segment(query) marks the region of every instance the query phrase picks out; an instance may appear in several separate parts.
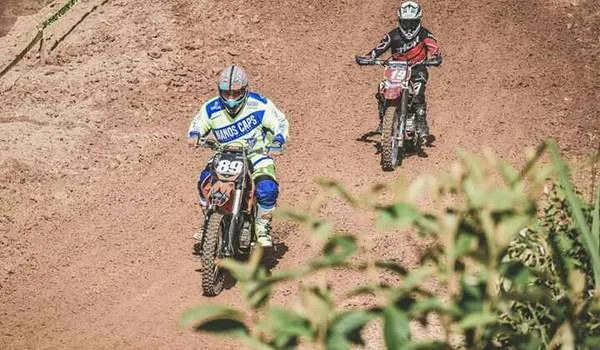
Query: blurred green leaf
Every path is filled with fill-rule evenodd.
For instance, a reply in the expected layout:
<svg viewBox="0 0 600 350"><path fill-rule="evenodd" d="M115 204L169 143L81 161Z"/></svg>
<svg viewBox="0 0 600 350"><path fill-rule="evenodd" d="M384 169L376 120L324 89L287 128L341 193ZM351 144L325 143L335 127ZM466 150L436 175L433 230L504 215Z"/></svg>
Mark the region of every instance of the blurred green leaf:
<svg viewBox="0 0 600 350"><path fill-rule="evenodd" d="M341 265L346 262L346 260L356 252L358 248L355 237L351 235L346 235L338 234L330 238L323 249L323 256L311 262L311 266L318 269L321 268Z"/></svg>
<svg viewBox="0 0 600 350"><path fill-rule="evenodd" d="M263 254L263 250L260 248L256 248L253 252L250 258L247 262L240 262L236 260L232 259L226 259L220 260L218 264L222 267L228 270L231 275L238 281L246 281L251 279L255 277L261 267L260 264Z"/></svg>
<svg viewBox="0 0 600 350"><path fill-rule="evenodd" d="M278 307L274 307L269 309L266 317L260 321L257 327L261 332L269 334L273 337L273 342L276 348L280 349L294 347L298 342L298 338L303 337L310 341L314 340L315 336L314 332L312 332L309 321L296 313Z"/></svg>
<svg viewBox="0 0 600 350"><path fill-rule="evenodd" d="M398 203L391 206L379 209L378 226L382 228L386 228L395 227L401 229L411 225L422 217L422 214L413 205L405 203Z"/></svg>
<svg viewBox="0 0 600 350"><path fill-rule="evenodd" d="M416 222L416 226L418 227L421 234L440 234L441 227L437 217L429 213L425 213L418 218Z"/></svg>
<svg viewBox="0 0 600 350"><path fill-rule="evenodd" d="M400 286L403 291L410 291L419 286L423 283L425 279L429 278L430 276L436 272L435 267L431 266L423 266L411 271L405 278Z"/></svg>
<svg viewBox="0 0 600 350"><path fill-rule="evenodd" d="M449 259L456 259L461 257L472 250L472 249L477 247L476 243L478 240L476 236L471 233L473 232L467 231L462 231L458 233L456 242L453 250L449 251Z"/></svg>
<svg viewBox="0 0 600 350"><path fill-rule="evenodd" d="M210 332L237 337L242 337L248 335L248 329L241 320L242 316L238 311L223 305L203 305L188 310L183 314L179 321L179 326L186 326L192 324L195 330L200 331Z"/></svg>
<svg viewBox="0 0 600 350"><path fill-rule="evenodd" d="M277 209L276 213L277 217L279 217L287 219L303 224L303 226L315 235L319 239L326 239L333 229L333 225L327 220L314 218L310 215L306 213L290 208Z"/></svg>
<svg viewBox="0 0 600 350"><path fill-rule="evenodd" d="M240 319L241 315L238 311L227 306L221 305L210 304L192 308L184 312L182 316L179 321L179 326L186 326L192 323L196 323L212 319L223 318L227 318Z"/></svg>
<svg viewBox="0 0 600 350"><path fill-rule="evenodd" d="M383 286L379 285L372 284L370 285L365 285L353 288L348 292L345 294L346 298L351 298L357 296L374 296L376 295L383 290L386 290L387 288Z"/></svg>
<svg viewBox="0 0 600 350"><path fill-rule="evenodd" d="M356 207L359 203L357 199L349 192L345 188L342 184L337 181L330 179L325 178L321 178L317 180L320 185L329 190L339 195L349 204Z"/></svg>
<svg viewBox="0 0 600 350"><path fill-rule="evenodd" d="M486 206L492 210L496 212L503 211L512 211L521 209L518 206L523 204L521 199L523 199L521 194L506 188L497 188L485 194L486 198Z"/></svg>
<svg viewBox="0 0 600 350"><path fill-rule="evenodd" d="M519 180L525 179L525 177L531 173L534 168L538 170L537 172L539 173L542 166L539 162L539 160L546 150L548 145L547 142L542 142L536 149L534 154L532 156L527 162L526 164L521 170L519 174ZM542 171L543 176L540 178L545 180L548 176L545 171Z"/></svg>
<svg viewBox="0 0 600 350"><path fill-rule="evenodd" d="M473 209L479 209L483 207L486 202L487 194L484 189L478 186L478 183L475 182L473 178L467 177L463 182L462 188L463 190L469 205Z"/></svg>
<svg viewBox="0 0 600 350"><path fill-rule="evenodd" d="M248 336L247 337L243 337L239 339L243 344L247 345L248 348L254 350L279 350L275 348L254 337Z"/></svg>
<svg viewBox="0 0 600 350"><path fill-rule="evenodd" d="M342 313L335 317L330 328L330 333L328 337L328 342L327 349L332 350L341 350L350 349L352 344L365 345L364 341L361 336L360 332L368 322L378 317L377 314L367 311L359 310L361 311L347 311Z"/></svg>
<svg viewBox="0 0 600 350"><path fill-rule="evenodd" d="M407 314L392 305L390 305L384 308L384 336L386 347L391 350L400 349L410 341L410 337L409 320Z"/></svg>
<svg viewBox="0 0 600 350"><path fill-rule="evenodd" d="M325 240L331 233L333 229L333 225L329 222L325 220L316 219L311 221L308 224L308 228L317 238L321 240Z"/></svg>
<svg viewBox="0 0 600 350"><path fill-rule="evenodd" d="M399 263L394 261L388 260L390 261L376 261L375 264L376 267L389 270L401 276L405 276L408 274L408 270Z"/></svg>
<svg viewBox="0 0 600 350"><path fill-rule="evenodd" d="M560 157L557 146L553 141L549 141L549 150L553 163L558 171L561 184L565 192L566 197L572 213L575 224L582 236L584 244L590 256L594 273L594 279L597 287L600 286L600 247L596 244L597 240L591 233L581 207L581 200L575 193L570 178L569 171L567 167Z"/></svg>
<svg viewBox="0 0 600 350"><path fill-rule="evenodd" d="M458 152L458 156L462 163L465 167L470 178L479 183L484 180L486 176L485 172L483 168L483 161L479 158L475 156L471 155L467 155L466 153L462 152Z"/></svg>
<svg viewBox="0 0 600 350"><path fill-rule="evenodd" d="M483 303L486 295L485 293L486 283L481 276L479 280L473 276L463 275L460 280L461 292L458 301L458 305L463 315L482 313Z"/></svg>
<svg viewBox="0 0 600 350"><path fill-rule="evenodd" d="M447 311L445 306L443 302L437 297L431 297L425 298L419 300L415 302L410 311L411 316L417 317L431 312L441 313L445 313Z"/></svg>
<svg viewBox="0 0 600 350"><path fill-rule="evenodd" d="M288 207L281 207L283 208L278 208L275 212L276 217L281 218L288 219L296 222L305 223L311 218L310 215L304 212Z"/></svg>
<svg viewBox="0 0 600 350"><path fill-rule="evenodd" d="M414 342L406 345L402 347L402 350L448 350L453 348L448 344L444 342L438 341L424 341L422 342Z"/></svg>
<svg viewBox="0 0 600 350"><path fill-rule="evenodd" d="M247 337L249 333L248 329L243 322L235 319L223 318L217 319L209 320L199 323L195 328L196 331L200 332L219 333L220 335L224 335L241 338Z"/></svg>
<svg viewBox="0 0 600 350"><path fill-rule="evenodd" d="M265 279L264 283L274 284L282 282L294 280L298 278L302 277L312 272L311 266L301 265L289 270L280 270L272 272L270 276Z"/></svg>
<svg viewBox="0 0 600 350"><path fill-rule="evenodd" d="M315 330L320 331L324 331L327 327L333 306L333 302L330 295L330 292L326 289L319 287L302 287L300 294L306 315L303 315L308 319L309 319Z"/></svg>
<svg viewBox="0 0 600 350"><path fill-rule="evenodd" d="M266 305L271 295L272 289L272 284L264 281L249 281L240 283L240 288L247 302L252 308L257 309L262 307Z"/></svg>
<svg viewBox="0 0 600 350"><path fill-rule="evenodd" d="M505 161L500 161L498 165L498 169L503 178L506 183L511 185L512 186L518 181L519 177L519 172L507 162Z"/></svg>
<svg viewBox="0 0 600 350"><path fill-rule="evenodd" d="M479 327L483 327L489 324L496 322L497 316L492 313L480 312L478 313L473 313L469 314L458 323L458 327L462 329L469 329Z"/></svg>
<svg viewBox="0 0 600 350"><path fill-rule="evenodd" d="M506 246L513 240L515 236L518 232L526 227L530 223L533 218L533 213L532 215L526 214L519 214L513 213L504 217L498 225L498 233L496 236L497 241L501 248Z"/></svg>
<svg viewBox="0 0 600 350"><path fill-rule="evenodd" d="M597 336L591 336L586 338L585 341L585 346L589 348L590 349L600 349L600 335L595 335Z"/></svg>

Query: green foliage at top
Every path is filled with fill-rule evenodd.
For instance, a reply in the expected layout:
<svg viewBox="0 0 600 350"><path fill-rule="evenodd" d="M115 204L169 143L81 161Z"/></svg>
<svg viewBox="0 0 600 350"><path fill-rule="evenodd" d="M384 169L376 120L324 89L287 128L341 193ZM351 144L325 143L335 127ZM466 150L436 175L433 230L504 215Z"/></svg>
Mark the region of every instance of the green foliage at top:
<svg viewBox="0 0 600 350"><path fill-rule="evenodd" d="M368 345L360 332L375 319L381 324L382 343L389 349L494 349L597 348L599 343L600 313L599 287L600 279L600 193L596 198L594 206L585 202L575 192L566 167L558 155L556 145L550 141L540 147L523 169L518 170L492 157L483 159L463 155L450 171L437 177L423 176L407 187L393 187L399 199L381 205L375 196L387 186L375 186L373 192L360 196L351 194L335 181L321 180L325 190L336 194L354 207L375 213L379 229L395 231L413 227L431 243L421 254L419 267L409 269L397 261L362 258L356 235L336 232L327 220L292 210L282 211L283 215L302 224L311 230L322 244L321 254L292 269L269 274L259 262L263 251L257 250L248 263L225 260L221 262L239 282L240 290L250 308L246 312L212 304L191 309L182 317L182 325L193 325L196 330L214 332L230 336L255 349L288 349L300 346L321 349L347 349ZM351 290L334 295L326 283L308 283L306 277L330 269L365 272L370 277L382 271L398 276L401 281L394 284L367 278ZM291 281L301 281L298 300L293 307L285 308L269 305L275 285ZM414 340L412 324L417 322L427 326L432 317L441 324L442 336L436 339ZM340 307L346 299L364 295L374 302L364 307ZM432 210L422 210L411 200L427 194L435 202ZM541 192L553 175L556 182L546 200L540 201ZM541 164L539 159L548 150L552 164ZM425 285L432 280L438 285L433 291Z"/></svg>

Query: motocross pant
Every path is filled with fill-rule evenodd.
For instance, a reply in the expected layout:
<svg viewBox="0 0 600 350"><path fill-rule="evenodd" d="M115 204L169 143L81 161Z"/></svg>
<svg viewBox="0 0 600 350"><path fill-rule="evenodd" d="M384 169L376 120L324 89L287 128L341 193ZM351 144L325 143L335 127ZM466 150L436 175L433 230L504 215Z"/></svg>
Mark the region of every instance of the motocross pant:
<svg viewBox="0 0 600 350"><path fill-rule="evenodd" d="M412 70L411 82L412 82L414 90L416 94L413 98L411 107L415 115L416 131L423 136L429 136L429 129L426 117L427 115L427 106L425 94L427 81L428 81L428 70L424 67L417 67ZM382 120L384 111L382 107L384 100L379 90L375 96L378 101L380 122ZM384 84L380 84L381 87Z"/></svg>

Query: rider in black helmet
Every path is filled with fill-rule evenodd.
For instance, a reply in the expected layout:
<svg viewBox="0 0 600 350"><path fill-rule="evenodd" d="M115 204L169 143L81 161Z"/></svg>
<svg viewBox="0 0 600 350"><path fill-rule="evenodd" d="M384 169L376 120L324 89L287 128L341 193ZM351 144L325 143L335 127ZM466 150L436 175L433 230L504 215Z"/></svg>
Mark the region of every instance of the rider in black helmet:
<svg viewBox="0 0 600 350"><path fill-rule="evenodd" d="M431 32L421 25L422 9L416 1L404 1L397 11L398 26L385 35L376 47L361 59L370 59L377 58L390 48L393 60L401 60L416 63L428 58L435 63L441 64L442 59L440 46ZM416 117L416 128L422 139L426 144L430 140L426 114L427 107L425 97L425 91L428 78L427 68L422 66L413 68L412 82L416 93L412 104ZM383 115L379 114L380 122L376 132L381 133ZM382 103L382 97L378 91L376 95L379 103Z"/></svg>

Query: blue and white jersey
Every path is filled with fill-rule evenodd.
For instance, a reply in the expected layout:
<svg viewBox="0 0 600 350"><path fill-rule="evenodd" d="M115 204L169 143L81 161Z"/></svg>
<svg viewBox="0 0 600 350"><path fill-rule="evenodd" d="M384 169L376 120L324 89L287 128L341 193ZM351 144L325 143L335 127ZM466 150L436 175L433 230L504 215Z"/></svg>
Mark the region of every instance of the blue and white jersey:
<svg viewBox="0 0 600 350"><path fill-rule="evenodd" d="M218 96L211 99L203 105L192 121L188 133L188 138L206 137L211 131L218 142L222 144L230 144L235 143L244 145L251 150L263 149L271 140L285 143L289 136L289 124L284 114L271 101L255 92L249 92L245 105L235 118L231 118Z"/></svg>

